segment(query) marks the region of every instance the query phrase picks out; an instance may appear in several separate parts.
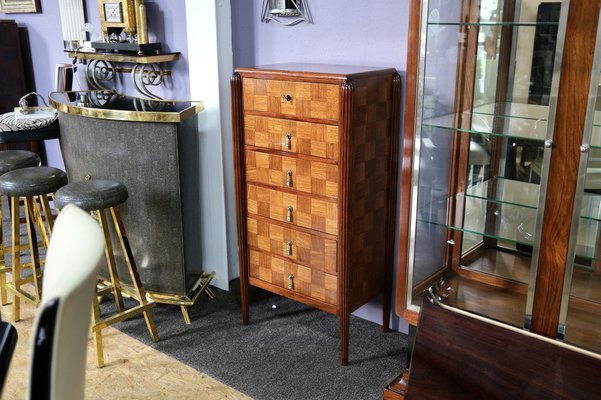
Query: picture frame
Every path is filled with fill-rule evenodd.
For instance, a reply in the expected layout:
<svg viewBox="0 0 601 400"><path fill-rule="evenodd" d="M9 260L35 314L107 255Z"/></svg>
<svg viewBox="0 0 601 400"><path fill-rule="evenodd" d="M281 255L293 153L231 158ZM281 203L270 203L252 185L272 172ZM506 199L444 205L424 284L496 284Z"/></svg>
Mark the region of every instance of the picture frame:
<svg viewBox="0 0 601 400"><path fill-rule="evenodd" d="M40 12L40 4L39 0L0 0L0 13L7 13L5 14L14 13L35 13Z"/></svg>

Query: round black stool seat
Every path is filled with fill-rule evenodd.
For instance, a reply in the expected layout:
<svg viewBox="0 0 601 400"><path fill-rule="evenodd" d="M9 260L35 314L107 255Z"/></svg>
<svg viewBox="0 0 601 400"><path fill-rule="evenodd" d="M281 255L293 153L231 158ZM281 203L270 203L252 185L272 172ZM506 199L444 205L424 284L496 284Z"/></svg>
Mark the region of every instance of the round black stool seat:
<svg viewBox="0 0 601 400"><path fill-rule="evenodd" d="M51 193L56 191L63 186L67 184L68 180L65 172L59 169L51 167L28 167L9 171L0 177L0 193L4 195L12 197L29 196L33 196Z"/></svg>
<svg viewBox="0 0 601 400"><path fill-rule="evenodd" d="M0 151L0 175L13 170L28 167L38 167L41 162L40 157L36 154L32 152L23 150L6 150L4 151Z"/></svg>
<svg viewBox="0 0 601 400"><path fill-rule="evenodd" d="M112 180L91 180L87 181L82 181L69 184L63 187L55 193L55 202L58 208L62 209L69 204L73 204L87 211L99 210L116 206L126 201L128 197L127 187L120 182Z"/></svg>

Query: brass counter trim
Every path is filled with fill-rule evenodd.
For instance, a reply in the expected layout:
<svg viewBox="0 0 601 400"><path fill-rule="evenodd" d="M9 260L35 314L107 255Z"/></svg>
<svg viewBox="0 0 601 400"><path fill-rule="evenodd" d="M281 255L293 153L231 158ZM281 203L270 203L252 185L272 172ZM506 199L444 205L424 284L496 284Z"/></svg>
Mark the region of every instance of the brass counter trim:
<svg viewBox="0 0 601 400"><path fill-rule="evenodd" d="M64 92L52 92L49 97L51 106L60 112L87 117L112 120L146 122L175 123L180 123L190 118L204 110L204 104L202 101L192 102L191 106L179 112L134 111L81 107L60 102L52 98L53 93L66 93ZM174 101L156 100L150 100L158 102L164 101L168 103ZM149 99L139 99L142 101L149 101Z"/></svg>
<svg viewBox="0 0 601 400"><path fill-rule="evenodd" d="M124 54L101 53L75 52L70 51L67 55L71 58L76 57L80 60L100 60L112 62L125 62L141 64L148 64L162 62L169 62L178 60L180 56L180 53L169 53L154 55L143 55L143 56Z"/></svg>

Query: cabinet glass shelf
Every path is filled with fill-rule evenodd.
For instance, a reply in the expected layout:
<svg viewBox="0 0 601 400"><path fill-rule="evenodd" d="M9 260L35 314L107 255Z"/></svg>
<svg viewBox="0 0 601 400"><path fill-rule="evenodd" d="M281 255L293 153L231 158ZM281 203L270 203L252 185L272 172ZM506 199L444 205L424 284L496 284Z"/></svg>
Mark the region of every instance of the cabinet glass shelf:
<svg viewBox="0 0 601 400"><path fill-rule="evenodd" d="M530 116L526 113L522 115L512 115L507 112L503 115L496 115L486 107L482 111L466 112L459 114L448 114L441 116L429 118L425 118L422 123L424 128L438 128L460 132L486 136L493 136L505 138L538 142L542 145L546 139L547 133L547 120L543 118L538 118ZM589 145L593 149L601 149L601 112L595 112L595 121L592 128L591 140ZM456 127L454 125L459 116L464 119L471 118L471 129ZM503 126L503 132L493 132L493 126L496 117L496 123Z"/></svg>
<svg viewBox="0 0 601 400"><path fill-rule="evenodd" d="M536 210L538 206L539 190L539 185L531 183L501 178L490 179L467 188L465 193L465 197L483 200L494 203L513 205ZM601 195L590 193L585 193L583 197L581 216L583 220L601 221ZM496 195L492 198L488 197L489 186L496 185Z"/></svg>
<svg viewBox="0 0 601 400"><path fill-rule="evenodd" d="M550 26L558 26L558 23L554 22L525 22L503 21L494 22L488 21L464 22L451 21L447 22L432 22L428 21L428 26L466 26L473 27L471 26L484 27L527 27Z"/></svg>

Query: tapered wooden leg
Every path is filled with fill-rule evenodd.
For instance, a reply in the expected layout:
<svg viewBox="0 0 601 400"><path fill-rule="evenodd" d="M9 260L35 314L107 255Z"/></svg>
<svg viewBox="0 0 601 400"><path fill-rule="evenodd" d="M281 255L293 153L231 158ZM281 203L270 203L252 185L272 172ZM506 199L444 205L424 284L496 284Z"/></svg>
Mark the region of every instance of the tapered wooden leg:
<svg viewBox="0 0 601 400"><path fill-rule="evenodd" d="M340 345L341 361L341 365L344 366L348 365L348 360L349 338L349 328L350 314L345 313L340 316Z"/></svg>
<svg viewBox="0 0 601 400"><path fill-rule="evenodd" d="M243 325L249 325L249 313L248 290L248 283L247 278L243 273L240 277L240 287L241 301L242 315Z"/></svg>
<svg viewBox="0 0 601 400"><path fill-rule="evenodd" d="M383 299L382 312L383 312L382 319L382 332L388 332L390 325L391 301L391 287L390 283L386 283L383 295Z"/></svg>

